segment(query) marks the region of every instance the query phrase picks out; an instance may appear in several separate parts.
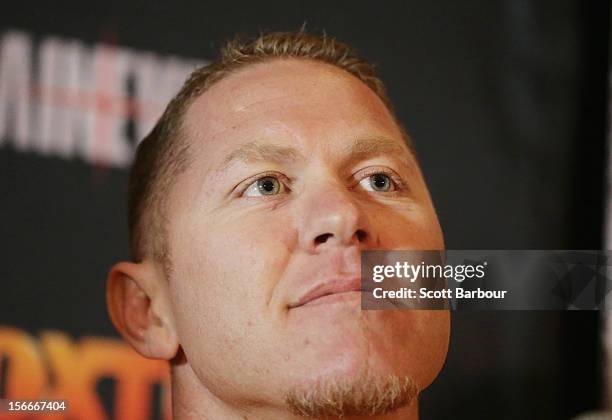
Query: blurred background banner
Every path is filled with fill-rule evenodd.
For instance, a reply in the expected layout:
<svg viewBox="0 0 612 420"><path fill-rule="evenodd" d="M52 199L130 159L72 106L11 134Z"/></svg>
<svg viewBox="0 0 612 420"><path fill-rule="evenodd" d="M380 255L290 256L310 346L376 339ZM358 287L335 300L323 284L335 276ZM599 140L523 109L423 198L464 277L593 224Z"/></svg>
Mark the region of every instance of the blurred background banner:
<svg viewBox="0 0 612 420"><path fill-rule="evenodd" d="M127 169L136 146L190 71L214 58L222 42L238 33L256 35L261 30L294 30L302 27L327 33L355 46L368 59L378 65L400 118L412 134L450 249L604 249L606 188L610 7L607 1L446 0L434 2L400 1L377 6L370 2L246 2L228 7L212 2L75 1L39 2L7 2L0 13L0 233L2 240L0 272L0 398L70 399L69 419L149 419L170 417L166 364L141 358L119 339L108 318L105 305L105 278L111 264L127 257L126 194ZM422 419L566 419L604 406L602 324L598 312L504 312L453 313L451 344L445 370L420 398Z"/></svg>

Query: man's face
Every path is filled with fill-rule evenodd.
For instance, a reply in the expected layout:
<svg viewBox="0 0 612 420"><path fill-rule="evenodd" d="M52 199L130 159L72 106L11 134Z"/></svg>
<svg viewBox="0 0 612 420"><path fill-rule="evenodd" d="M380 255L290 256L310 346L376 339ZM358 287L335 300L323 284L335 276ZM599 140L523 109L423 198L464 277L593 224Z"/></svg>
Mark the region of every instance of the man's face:
<svg viewBox="0 0 612 420"><path fill-rule="evenodd" d="M440 311L361 311L359 291L361 249L444 249L442 232L417 163L404 143L401 132L381 100L365 84L341 70L327 64L301 60L276 60L246 67L215 84L190 107L185 118L185 131L191 142L192 163L178 178L170 198L168 241L172 266L169 289L179 340L191 368L206 387L226 401L246 401L282 405L287 390L370 375L411 377L422 390L437 374L445 359L449 332L449 313Z"/></svg>

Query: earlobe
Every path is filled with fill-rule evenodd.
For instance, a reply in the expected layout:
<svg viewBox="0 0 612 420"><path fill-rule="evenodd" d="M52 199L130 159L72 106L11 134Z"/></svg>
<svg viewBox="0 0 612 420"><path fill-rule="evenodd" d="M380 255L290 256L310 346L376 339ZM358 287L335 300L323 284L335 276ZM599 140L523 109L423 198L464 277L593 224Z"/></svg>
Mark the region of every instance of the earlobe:
<svg viewBox="0 0 612 420"><path fill-rule="evenodd" d="M106 294L108 312L115 327L127 342L138 352L145 357L149 358L170 360L175 356L178 350L178 341L165 284L165 279L159 277L160 273L151 262L134 263L130 262L121 262L112 267L108 275Z"/></svg>

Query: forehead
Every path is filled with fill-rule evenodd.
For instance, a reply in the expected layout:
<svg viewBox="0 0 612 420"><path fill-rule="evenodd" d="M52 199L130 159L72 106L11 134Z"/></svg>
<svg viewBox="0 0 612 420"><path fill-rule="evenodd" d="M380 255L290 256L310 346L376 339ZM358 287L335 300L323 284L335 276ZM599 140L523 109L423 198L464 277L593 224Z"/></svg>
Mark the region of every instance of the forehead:
<svg viewBox="0 0 612 420"><path fill-rule="evenodd" d="M282 138L283 142L299 143L308 150L318 143L333 144L338 139L333 137L352 134L358 136L382 135L393 138L401 139L399 128L383 102L367 85L351 74L330 64L303 59L274 59L263 63L251 64L233 73L216 83L207 91L194 101L185 116L184 125L188 135L197 145L206 145L207 155L216 151L227 151L239 143Z"/></svg>

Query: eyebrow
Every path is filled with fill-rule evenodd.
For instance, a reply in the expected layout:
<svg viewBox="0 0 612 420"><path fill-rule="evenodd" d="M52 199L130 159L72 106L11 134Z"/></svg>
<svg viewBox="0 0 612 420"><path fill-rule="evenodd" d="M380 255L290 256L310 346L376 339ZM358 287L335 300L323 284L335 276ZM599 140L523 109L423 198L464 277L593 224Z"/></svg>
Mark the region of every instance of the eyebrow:
<svg viewBox="0 0 612 420"><path fill-rule="evenodd" d="M235 161L252 162L268 162L283 163L300 160L304 158L302 154L294 148L290 147L264 143L254 142L249 142L241 146L227 155L220 166L219 171L221 171L230 165Z"/></svg>
<svg viewBox="0 0 612 420"><path fill-rule="evenodd" d="M358 139L352 144L345 149L345 155L349 162L359 161L378 156L390 155L401 160L403 163L408 164L409 160L409 152L407 147L403 147L397 142L384 137L369 137Z"/></svg>
<svg viewBox="0 0 612 420"><path fill-rule="evenodd" d="M227 155L216 172L221 172L236 161L241 161L250 163L257 162L266 162L283 163L292 162L305 159L304 155L295 148L266 143L256 142L250 142L242 145ZM346 147L343 154L345 162L354 162L382 155L390 155L401 160L404 164L409 162L409 152L407 148L390 139L383 137L367 137L357 139L354 143Z"/></svg>

